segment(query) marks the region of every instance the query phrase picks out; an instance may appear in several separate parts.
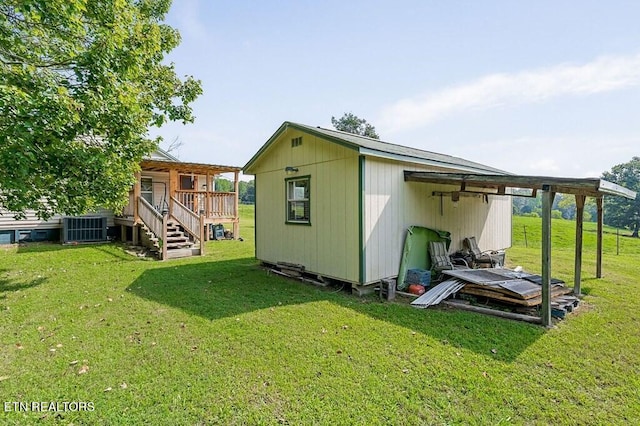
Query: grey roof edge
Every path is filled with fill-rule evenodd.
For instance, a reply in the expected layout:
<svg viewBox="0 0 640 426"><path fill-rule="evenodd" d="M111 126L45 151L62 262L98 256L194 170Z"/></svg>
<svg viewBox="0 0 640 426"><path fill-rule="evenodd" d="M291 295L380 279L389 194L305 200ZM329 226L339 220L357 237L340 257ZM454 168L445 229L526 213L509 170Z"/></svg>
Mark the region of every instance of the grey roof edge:
<svg viewBox="0 0 640 426"><path fill-rule="evenodd" d="M636 192L617 184L607 181L603 179L599 179L599 191L611 195L615 195L622 196L626 198L634 200L637 196Z"/></svg>
<svg viewBox="0 0 640 426"><path fill-rule="evenodd" d="M484 174L489 173L509 175L509 172L457 157L390 143L371 138L333 129L327 129L320 127L314 127L302 124L285 121L278 129L245 165L242 170L247 174L251 174L251 168L259 158L284 131L290 127L306 132L359 152L364 155L368 155L401 161L426 164Z"/></svg>
<svg viewBox="0 0 640 426"><path fill-rule="evenodd" d="M259 158L287 128L290 122L284 121L281 125L272 135L260 148L252 157L243 167L243 173L248 174L252 174L250 170L251 168Z"/></svg>
<svg viewBox="0 0 640 426"><path fill-rule="evenodd" d="M163 149L158 146L156 149L156 151L160 152L162 155L166 156L169 160L177 162L181 162L180 161L178 158L171 154L167 151Z"/></svg>

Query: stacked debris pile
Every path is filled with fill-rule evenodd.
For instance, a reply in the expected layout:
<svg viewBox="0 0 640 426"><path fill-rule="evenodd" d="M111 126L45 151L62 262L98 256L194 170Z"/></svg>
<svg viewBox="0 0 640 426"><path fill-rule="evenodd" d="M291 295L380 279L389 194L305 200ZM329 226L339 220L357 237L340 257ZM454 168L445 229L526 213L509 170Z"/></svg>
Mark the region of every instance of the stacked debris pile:
<svg viewBox="0 0 640 426"><path fill-rule="evenodd" d="M413 306L423 308L436 305L456 293L478 297L501 304L505 303L516 308L530 308L535 309L542 304L542 278L538 275L498 268L485 269L448 270L442 272L450 278L437 285L412 302ZM563 281L551 278L551 299L552 315L557 318L564 318L566 314L573 311L579 305L579 299L571 294L573 290L565 286Z"/></svg>

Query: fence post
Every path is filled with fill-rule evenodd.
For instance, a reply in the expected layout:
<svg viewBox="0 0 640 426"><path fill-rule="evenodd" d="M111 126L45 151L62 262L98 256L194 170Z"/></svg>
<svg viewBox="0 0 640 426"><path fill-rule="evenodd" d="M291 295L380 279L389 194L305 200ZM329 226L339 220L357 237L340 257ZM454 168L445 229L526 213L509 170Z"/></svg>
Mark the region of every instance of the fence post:
<svg viewBox="0 0 640 426"><path fill-rule="evenodd" d="M525 248L528 248L527 235L526 229L526 225L523 225L524 231Z"/></svg>

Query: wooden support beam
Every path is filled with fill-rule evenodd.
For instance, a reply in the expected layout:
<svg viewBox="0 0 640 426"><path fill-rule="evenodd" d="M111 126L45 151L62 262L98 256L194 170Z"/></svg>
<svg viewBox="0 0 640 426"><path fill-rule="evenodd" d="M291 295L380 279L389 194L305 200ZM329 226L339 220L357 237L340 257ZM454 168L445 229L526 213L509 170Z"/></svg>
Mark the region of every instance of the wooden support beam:
<svg viewBox="0 0 640 426"><path fill-rule="evenodd" d="M200 205L201 205L199 198L200 198L197 193L193 193L194 199L193 210L194 212L199 215L199 211L202 209ZM200 191L199 184L199 180L197 174L196 176L192 176L193 182L193 190L196 191Z"/></svg>
<svg viewBox="0 0 640 426"><path fill-rule="evenodd" d="M175 197L177 191L179 186L179 180L178 171L175 169L171 169L169 172L169 196L171 197Z"/></svg>
<svg viewBox="0 0 640 426"><path fill-rule="evenodd" d="M206 233L205 222L205 218L204 214L199 216L200 222L200 234L199 238L200 242L200 254L202 257L205 253L205 237Z"/></svg>
<svg viewBox="0 0 640 426"><path fill-rule="evenodd" d="M584 208L586 196L575 194L576 204L576 224L575 247L574 285L574 295L579 296L581 295L581 272L583 248L583 224Z"/></svg>
<svg viewBox="0 0 640 426"><path fill-rule="evenodd" d="M551 293L550 289L551 275L551 210L555 194L551 190L550 185L543 185L542 192L542 272L542 295L541 316L543 326L548 327L552 325L551 314Z"/></svg>
<svg viewBox="0 0 640 426"><path fill-rule="evenodd" d="M206 184L205 188L206 192L205 197L205 214L207 218L211 216L211 196L210 192L214 190L215 190L215 185L212 189L211 186L211 177L209 173L207 173L206 178Z"/></svg>
<svg viewBox="0 0 640 426"><path fill-rule="evenodd" d="M536 324L541 324L541 318L527 315L486 308L479 306L475 306L457 302L453 301L443 301L442 304L454 308L485 314L516 320L518 320Z"/></svg>
<svg viewBox="0 0 640 426"><path fill-rule="evenodd" d="M136 172L135 175L136 182L135 182L133 190L133 205L134 225L138 223L140 219L138 209L138 200L140 196L141 192L141 172Z"/></svg>
<svg viewBox="0 0 640 426"><path fill-rule="evenodd" d="M162 243L161 256L161 260L166 260L167 258L167 249L168 251L167 242L167 234L168 236L167 228L167 224L169 215L165 214L163 217L162 222Z"/></svg>
<svg viewBox="0 0 640 426"><path fill-rule="evenodd" d="M603 197L601 196L596 198L597 212L597 246L596 269L596 278L602 278L602 265L603 243Z"/></svg>
<svg viewBox="0 0 640 426"><path fill-rule="evenodd" d="M239 173L237 170L234 174L234 211L233 234L233 238L237 240L240 237L239 232L240 227L239 226Z"/></svg>

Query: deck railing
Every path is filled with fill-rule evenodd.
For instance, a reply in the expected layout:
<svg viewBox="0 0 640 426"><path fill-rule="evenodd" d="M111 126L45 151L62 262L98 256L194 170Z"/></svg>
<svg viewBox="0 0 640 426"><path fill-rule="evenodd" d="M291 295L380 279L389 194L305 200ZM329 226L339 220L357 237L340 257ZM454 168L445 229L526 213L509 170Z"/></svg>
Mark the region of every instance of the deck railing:
<svg viewBox="0 0 640 426"><path fill-rule="evenodd" d="M199 240L201 255L204 254L204 216L198 215L188 208L177 199L174 197L170 197L170 215L178 221L182 227L197 239Z"/></svg>
<svg viewBox="0 0 640 426"><path fill-rule="evenodd" d="M158 238L162 240L162 253L161 258L166 260L166 252L167 248L166 244L167 232L166 228L167 218L160 213L145 199L141 197L138 197L138 216L142 221L154 234Z"/></svg>
<svg viewBox="0 0 640 426"><path fill-rule="evenodd" d="M196 238L200 238L200 217L192 211L185 206L179 201L173 197L171 197L170 202L170 212L173 217L190 233Z"/></svg>
<svg viewBox="0 0 640 426"><path fill-rule="evenodd" d="M236 194L232 192L189 191L175 191L176 200L188 209L198 214L202 213L208 218L234 218L238 216L235 210L235 200Z"/></svg>
<svg viewBox="0 0 640 426"><path fill-rule="evenodd" d="M162 214L157 211L145 198L139 197L138 200L138 213L140 218L143 222L157 237L162 238L163 218Z"/></svg>

